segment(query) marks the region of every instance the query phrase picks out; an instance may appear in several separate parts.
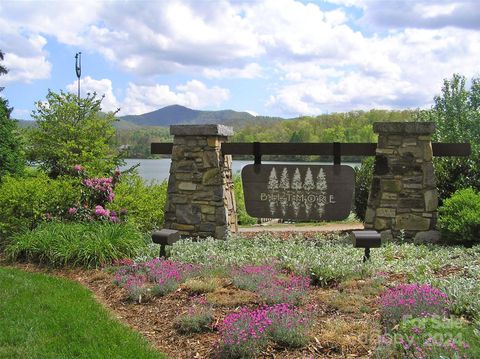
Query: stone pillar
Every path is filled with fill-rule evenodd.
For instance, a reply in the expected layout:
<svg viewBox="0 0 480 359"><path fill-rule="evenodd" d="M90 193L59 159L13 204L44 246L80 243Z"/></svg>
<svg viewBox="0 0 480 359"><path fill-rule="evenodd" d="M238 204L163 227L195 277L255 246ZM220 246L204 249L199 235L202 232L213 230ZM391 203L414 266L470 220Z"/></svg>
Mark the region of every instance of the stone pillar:
<svg viewBox="0 0 480 359"><path fill-rule="evenodd" d="M376 154L374 172L365 219L365 229L374 229L381 232L382 240L391 240L399 237L403 233L405 239L419 242L430 241L438 238L438 232L434 231L437 219L438 196L432 160L432 153L431 136L435 129L434 123L418 122L383 122L374 124L374 132L379 134Z"/></svg>
<svg viewBox="0 0 480 359"><path fill-rule="evenodd" d="M233 128L221 125L171 125L170 132L174 137L172 153L172 159L168 184L168 195L165 214L165 228L180 230L181 236L198 237L206 237L210 236L219 239L225 239L228 232L237 232L237 222L231 168L232 160L230 155L222 156L221 151L221 143L226 141L228 136L233 135Z"/></svg>

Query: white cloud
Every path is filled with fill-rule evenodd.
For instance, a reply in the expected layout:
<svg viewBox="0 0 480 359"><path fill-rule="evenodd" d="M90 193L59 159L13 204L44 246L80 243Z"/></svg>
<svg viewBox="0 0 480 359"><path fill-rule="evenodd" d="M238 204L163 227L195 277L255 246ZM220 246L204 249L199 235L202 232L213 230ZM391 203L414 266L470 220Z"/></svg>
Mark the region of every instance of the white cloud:
<svg viewBox="0 0 480 359"><path fill-rule="evenodd" d="M17 82L30 83L35 80L50 78L52 64L46 59L46 53L42 50L46 43L46 39L39 35L31 35L24 37L14 34L5 33L0 36L0 48L4 54L4 62L1 64L8 69L9 73L2 78L2 82L10 83Z"/></svg>
<svg viewBox="0 0 480 359"><path fill-rule="evenodd" d="M251 63L241 68L223 68L217 69L205 68L203 71L203 75L208 78L217 78L221 79L226 78L239 78L250 79L257 78L262 76L262 68L259 64L255 63Z"/></svg>
<svg viewBox="0 0 480 359"><path fill-rule="evenodd" d="M480 29L480 2L476 0L444 1L418 0L414 1L408 0L396 0L392 1L376 0L366 0L363 7L363 14L362 25L367 27L400 28L410 27L415 28L423 28L438 29L447 27L451 27L467 29Z"/></svg>
<svg viewBox="0 0 480 359"><path fill-rule="evenodd" d="M84 96L88 93L95 93L100 96L104 96L102 103L102 111L114 111L119 108L119 104L113 92L112 81L109 79L96 80L87 75L86 77L81 79L80 84L81 92L81 96ZM72 92L77 93L78 89L78 83L79 82L75 81L70 84L66 86L68 91Z"/></svg>
<svg viewBox="0 0 480 359"><path fill-rule="evenodd" d="M47 39L54 38L61 44L74 45L101 55L114 67L135 77L126 89L118 89L126 96L122 102L115 98L110 80L85 79L83 87L106 93L105 106L112 108L122 107L122 113L142 113L175 103L197 108L219 105L229 97L228 89L195 80L173 87L162 84L158 75L171 74L170 81L179 83L174 76L229 80L264 78L271 95L267 104L280 113L314 113L337 110L350 110L355 108L421 106L427 105L440 89L442 80L457 72L470 77L478 74L478 59L480 55L480 2L472 0L438 2L399 0L392 1L366 0L327 0L330 4L326 11L323 3L288 0L231 1L221 0L210 2L189 0L133 2L0 2L0 48L6 52L5 64L10 70L8 77L2 77L2 81L27 82L50 77L51 67L45 48Z"/></svg>
<svg viewBox="0 0 480 359"><path fill-rule="evenodd" d="M166 85L138 85L130 83L127 89L126 96L121 106L121 114L140 114L147 113L165 106L177 104L197 109L212 106L217 107L229 97L229 90L215 86L213 87L208 87L203 83L197 80L191 80L184 84L176 86L174 90Z"/></svg>
<svg viewBox="0 0 480 359"><path fill-rule="evenodd" d="M81 79L81 95L84 96L88 93L96 92L100 96L104 96L102 103L102 110L107 111L114 111L120 108L120 115L126 115L141 114L153 111L165 106L177 104L197 109L208 107L218 107L223 102L229 98L229 90L215 86L209 87L197 80L192 80L179 85L172 89L167 85L156 84L154 85L138 85L133 83L129 83L126 91L126 95L123 101L119 101L114 94L111 79L105 79L97 80L88 76ZM78 83L75 81L65 87L68 91L76 93Z"/></svg>

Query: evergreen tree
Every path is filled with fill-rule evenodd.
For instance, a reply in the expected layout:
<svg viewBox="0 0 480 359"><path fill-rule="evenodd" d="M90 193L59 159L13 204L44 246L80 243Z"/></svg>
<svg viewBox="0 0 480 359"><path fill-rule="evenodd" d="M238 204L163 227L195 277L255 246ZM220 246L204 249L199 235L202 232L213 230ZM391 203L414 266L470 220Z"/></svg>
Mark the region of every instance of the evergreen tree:
<svg viewBox="0 0 480 359"><path fill-rule="evenodd" d="M25 166L25 161L20 138L16 121L10 118L10 116L12 109L8 107L8 101L0 96L0 182L2 177L9 173L15 174L22 172ZM8 71L4 66L0 65L0 75L5 75ZM0 49L0 60L3 60L4 56L3 52ZM4 89L0 88L0 92Z"/></svg>

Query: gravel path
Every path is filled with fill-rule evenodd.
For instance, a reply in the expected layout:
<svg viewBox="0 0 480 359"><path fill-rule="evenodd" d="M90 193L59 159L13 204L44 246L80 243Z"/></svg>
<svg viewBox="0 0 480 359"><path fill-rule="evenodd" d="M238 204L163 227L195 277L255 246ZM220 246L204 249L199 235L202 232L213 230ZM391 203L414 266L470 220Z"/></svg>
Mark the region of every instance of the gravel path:
<svg viewBox="0 0 480 359"><path fill-rule="evenodd" d="M363 223L328 223L320 225L312 226L296 226L287 224L281 225L277 224L273 225L258 225L247 227L238 228L240 233L253 232L327 232L359 230L364 229Z"/></svg>

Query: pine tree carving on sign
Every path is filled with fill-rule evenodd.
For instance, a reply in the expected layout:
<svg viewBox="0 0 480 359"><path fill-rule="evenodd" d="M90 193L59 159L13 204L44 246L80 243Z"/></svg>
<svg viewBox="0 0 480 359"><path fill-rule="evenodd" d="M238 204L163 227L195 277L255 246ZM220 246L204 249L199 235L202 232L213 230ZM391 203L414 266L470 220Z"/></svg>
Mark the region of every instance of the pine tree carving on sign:
<svg viewBox="0 0 480 359"><path fill-rule="evenodd" d="M307 193L315 189L315 184L313 179L313 175L311 170L308 166L306 173L303 188ZM305 203L305 210L307 217L309 216L312 205L311 201L306 200Z"/></svg>
<svg viewBox="0 0 480 359"><path fill-rule="evenodd" d="M321 168L318 174L316 184L316 189L320 192L319 194L319 198L317 204L317 209L319 216L319 218L322 218L325 212L326 196L327 186L326 177L323 168Z"/></svg>
<svg viewBox="0 0 480 359"><path fill-rule="evenodd" d="M302 181L299 169L297 168L296 168L293 176L291 188L295 191L299 191L302 190ZM292 202L293 209L295 217L298 217L300 208L301 201L298 197L298 192L296 194L294 191L294 194Z"/></svg>
<svg viewBox="0 0 480 359"><path fill-rule="evenodd" d="M284 167L281 175L279 187L284 192L288 191L290 188L290 182L288 173L287 168ZM282 196L280 200L281 209L283 217L285 217L287 212L287 208L288 202L286 196Z"/></svg>
<svg viewBox="0 0 480 359"><path fill-rule="evenodd" d="M267 187L267 188L269 192L269 202L270 212L272 216L272 218L275 218L275 215L277 208L278 201L273 194L278 191L279 187L279 184L275 167L273 167L270 173L269 180Z"/></svg>

